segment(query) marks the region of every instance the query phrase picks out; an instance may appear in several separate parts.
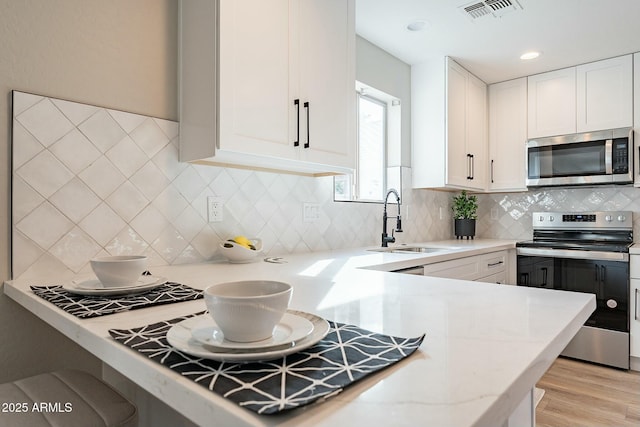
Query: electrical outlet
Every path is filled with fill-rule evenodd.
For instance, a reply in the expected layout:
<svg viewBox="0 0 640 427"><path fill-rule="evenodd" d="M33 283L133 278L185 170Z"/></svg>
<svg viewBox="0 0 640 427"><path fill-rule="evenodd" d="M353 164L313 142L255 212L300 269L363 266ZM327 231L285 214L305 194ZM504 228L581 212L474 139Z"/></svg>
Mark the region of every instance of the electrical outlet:
<svg viewBox="0 0 640 427"><path fill-rule="evenodd" d="M317 221L320 217L320 209L319 204L313 203L303 203L303 222L312 222Z"/></svg>
<svg viewBox="0 0 640 427"><path fill-rule="evenodd" d="M497 208L492 208L490 212L491 212L491 219L494 220L498 220L499 213Z"/></svg>
<svg viewBox="0 0 640 427"><path fill-rule="evenodd" d="M224 202L222 198L217 196L209 196L207 199L207 204L208 222L221 222L223 219L223 212Z"/></svg>

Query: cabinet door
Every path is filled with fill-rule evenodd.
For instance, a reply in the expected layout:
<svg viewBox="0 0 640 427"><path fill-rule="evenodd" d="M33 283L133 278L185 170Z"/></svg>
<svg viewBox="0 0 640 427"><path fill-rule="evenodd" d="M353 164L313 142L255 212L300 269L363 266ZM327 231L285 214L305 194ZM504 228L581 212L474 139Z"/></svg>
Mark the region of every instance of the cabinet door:
<svg viewBox="0 0 640 427"><path fill-rule="evenodd" d="M577 91L576 95L577 103L577 132L585 132L633 126L633 72L632 55L624 56L582 65L576 68Z"/></svg>
<svg viewBox="0 0 640 427"><path fill-rule="evenodd" d="M292 42L291 25L292 17L290 0L275 0L267 2L259 0L220 0L219 59L219 131L218 148L227 151L271 156L282 158L295 158L289 114L293 106L295 80L290 77L294 71L289 47Z"/></svg>
<svg viewBox="0 0 640 427"><path fill-rule="evenodd" d="M466 149L471 157L470 176L471 178L467 185L470 189L485 190L487 183L487 146L488 142L487 127L487 87L485 83L473 75L468 73L466 92Z"/></svg>
<svg viewBox="0 0 640 427"><path fill-rule="evenodd" d="M528 77L528 139L532 138L576 133L576 71L575 67L549 72Z"/></svg>
<svg viewBox="0 0 640 427"><path fill-rule="evenodd" d="M490 191L526 191L526 151L527 129L527 82L526 77L501 83L489 85L489 168L488 187Z"/></svg>
<svg viewBox="0 0 640 427"><path fill-rule="evenodd" d="M631 279L630 282L630 350L631 356L640 357L640 279Z"/></svg>
<svg viewBox="0 0 640 427"><path fill-rule="evenodd" d="M302 144L308 143L308 147L300 149L301 159L312 162L354 168L355 164L355 36L355 0L299 0L299 18L296 22L299 43L295 46L299 68L299 97L302 103L300 112Z"/></svg>
<svg viewBox="0 0 640 427"><path fill-rule="evenodd" d="M447 113L446 117L447 123L446 145L447 155L446 184L465 188L469 186L471 167L471 161L470 154L467 150L466 143L467 130L466 129L466 99L468 72L452 60L447 60L447 83L446 107Z"/></svg>

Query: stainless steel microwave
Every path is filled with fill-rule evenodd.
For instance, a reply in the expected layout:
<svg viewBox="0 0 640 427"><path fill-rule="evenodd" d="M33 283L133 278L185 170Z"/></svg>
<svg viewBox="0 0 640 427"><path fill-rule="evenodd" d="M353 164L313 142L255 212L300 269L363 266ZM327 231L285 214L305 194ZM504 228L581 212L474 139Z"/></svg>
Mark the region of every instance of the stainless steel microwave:
<svg viewBox="0 0 640 427"><path fill-rule="evenodd" d="M624 184L633 182L633 128L620 128L609 130L560 136L532 139L527 142L527 187L608 184Z"/></svg>

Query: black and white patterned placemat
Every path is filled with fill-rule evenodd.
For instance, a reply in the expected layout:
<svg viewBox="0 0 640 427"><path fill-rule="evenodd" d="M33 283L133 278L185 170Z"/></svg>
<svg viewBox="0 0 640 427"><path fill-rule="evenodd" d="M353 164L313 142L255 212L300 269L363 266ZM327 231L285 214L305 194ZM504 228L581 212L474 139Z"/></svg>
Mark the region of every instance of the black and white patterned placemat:
<svg viewBox="0 0 640 427"><path fill-rule="evenodd" d="M202 291L174 282L168 282L145 293L114 296L86 296L74 294L67 291L60 285L50 286L31 286L31 290L37 295L50 302L69 313L81 318L89 318L158 305L204 298Z"/></svg>
<svg viewBox="0 0 640 427"><path fill-rule="evenodd" d="M190 379L209 390L259 414L272 414L306 405L322 398L327 398L341 392L344 388L370 374L392 365L413 353L423 341L424 335L414 338L400 338L371 332L352 325L330 322L330 330L327 336L317 344L305 350L271 361L246 363L218 362L191 356L178 351L167 342L166 333L175 324L191 316L187 316L128 330L109 330L111 336L119 342Z"/></svg>

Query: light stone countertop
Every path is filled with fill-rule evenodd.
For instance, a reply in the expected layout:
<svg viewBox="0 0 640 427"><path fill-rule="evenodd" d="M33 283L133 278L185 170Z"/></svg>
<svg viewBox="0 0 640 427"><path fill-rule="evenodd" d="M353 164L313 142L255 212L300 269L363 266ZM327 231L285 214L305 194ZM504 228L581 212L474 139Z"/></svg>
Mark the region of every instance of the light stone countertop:
<svg viewBox="0 0 640 427"><path fill-rule="evenodd" d="M39 281L21 279L5 283L6 294L128 378L199 425L268 426L331 426L378 425L501 426L595 309L595 297L589 294L444 279L385 272L392 270L516 247L514 241L492 240L453 240L426 244L458 249L432 254L396 254L357 249L284 256L286 263L275 264L258 261L247 264L216 263L158 267L151 269L154 274L198 288L223 280L270 279L287 281L295 285L291 308L311 312L334 321L354 324L366 329L392 335L411 337L426 333L426 338L417 352L394 366L365 378L324 402L277 415L261 416L244 409L113 341L107 331L112 328L131 328L204 310L203 300L160 306L84 320L74 318L29 291L29 285L54 284L50 278Z"/></svg>

